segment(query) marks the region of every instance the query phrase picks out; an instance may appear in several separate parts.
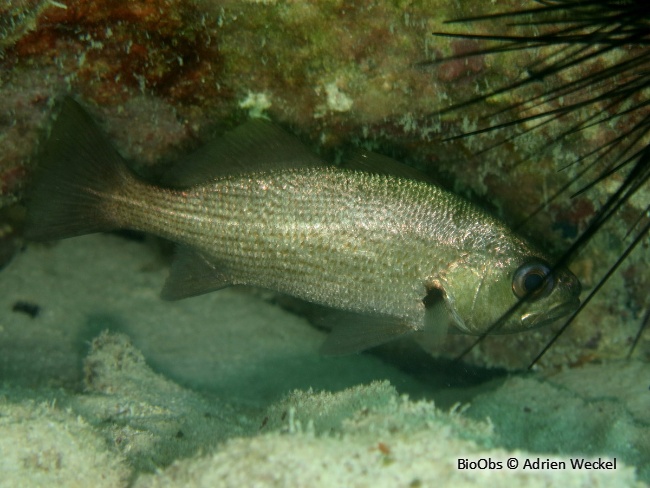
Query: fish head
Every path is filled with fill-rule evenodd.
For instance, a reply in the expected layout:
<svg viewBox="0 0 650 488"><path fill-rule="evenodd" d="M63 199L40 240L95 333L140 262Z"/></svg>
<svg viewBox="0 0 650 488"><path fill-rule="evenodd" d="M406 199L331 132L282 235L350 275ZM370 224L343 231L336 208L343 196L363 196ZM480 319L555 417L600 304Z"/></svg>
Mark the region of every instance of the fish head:
<svg viewBox="0 0 650 488"><path fill-rule="evenodd" d="M568 315L577 309L580 303L579 297L581 288L578 278L565 267L553 268L546 259L534 254L522 254L515 257L457 263L449 269L444 281L443 288L448 308L458 329L465 333L471 334L520 332L548 325Z"/></svg>

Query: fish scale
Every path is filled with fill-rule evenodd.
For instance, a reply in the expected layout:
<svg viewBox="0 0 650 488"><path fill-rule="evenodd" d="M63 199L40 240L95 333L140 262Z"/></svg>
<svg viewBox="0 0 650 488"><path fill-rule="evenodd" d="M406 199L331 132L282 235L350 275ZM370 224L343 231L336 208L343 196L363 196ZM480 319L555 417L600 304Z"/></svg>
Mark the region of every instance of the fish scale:
<svg viewBox="0 0 650 488"><path fill-rule="evenodd" d="M434 185L387 158L366 154L344 168L326 165L293 138L271 124L252 121L186 159L168 188L146 181L133 174L83 110L73 100L66 100L48 143L28 201L27 235L36 239L60 238L123 227L155 234L180 244L180 249L162 295L173 300L236 284L252 285L292 295L357 317L334 330L331 341L346 352L370 347L408 332L434 330L438 338L450 324L467 333L483 333L498 323L500 331L520 331L554 321L577 307L580 288L577 278L564 268L553 269L546 256L478 207Z"/></svg>
<svg viewBox="0 0 650 488"><path fill-rule="evenodd" d="M441 189L430 185L330 167L259 175L248 175L213 182L206 186L177 192L159 191L154 187L135 181L126 186L128 197L117 199L119 205L110 207L109 214L119 217L119 225L163 236L200 251L228 272L233 283L258 286L291 294L300 298L336 308L390 315L406 319L418 330L424 327L424 307L421 301L427 293L426 286L443 267L457 256L458 239L450 240L447 235L468 235L464 229L487 217L479 211L458 214L434 212L427 215L427 221L418 220L418 211L426 202L435 201L442 209L451 204L446 200L440 201ZM168 209L165 213L153 214L148 207ZM459 199L450 193L446 199ZM287 195L286 188L294 189Z"/></svg>

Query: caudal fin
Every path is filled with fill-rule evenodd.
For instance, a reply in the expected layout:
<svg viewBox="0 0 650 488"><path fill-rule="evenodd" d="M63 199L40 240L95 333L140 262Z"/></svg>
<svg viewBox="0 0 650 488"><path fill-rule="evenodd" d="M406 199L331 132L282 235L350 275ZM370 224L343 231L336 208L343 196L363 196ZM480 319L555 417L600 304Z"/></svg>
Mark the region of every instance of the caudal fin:
<svg viewBox="0 0 650 488"><path fill-rule="evenodd" d="M35 240L49 240L115 229L119 224L107 204L133 178L120 155L106 139L89 115L71 98L65 98L61 111L52 129L51 134L42 151L38 167L26 199L27 209L26 237Z"/></svg>

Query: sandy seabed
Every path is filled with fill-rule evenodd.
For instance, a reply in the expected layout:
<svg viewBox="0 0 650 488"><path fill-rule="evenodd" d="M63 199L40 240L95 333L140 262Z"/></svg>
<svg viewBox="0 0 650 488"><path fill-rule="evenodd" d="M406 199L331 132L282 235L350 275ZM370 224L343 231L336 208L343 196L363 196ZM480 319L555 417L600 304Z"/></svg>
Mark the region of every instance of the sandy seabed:
<svg viewBox="0 0 650 488"><path fill-rule="evenodd" d="M67 240L53 245L31 245L0 273L0 486L238 486L472 486L489 483L505 486L646 486L650 479L650 364L634 360L586 365L550 375L514 375L487 387L447 412L435 407L438 396L448 405L450 393L432 387L370 354L327 359L317 353L325 335L298 317L265 300L264 294L235 288L177 302L164 302L157 297L167 274L166 265L145 245L108 234ZM571 460L599 460L594 469L573 469ZM606 468L616 458L615 470Z"/></svg>

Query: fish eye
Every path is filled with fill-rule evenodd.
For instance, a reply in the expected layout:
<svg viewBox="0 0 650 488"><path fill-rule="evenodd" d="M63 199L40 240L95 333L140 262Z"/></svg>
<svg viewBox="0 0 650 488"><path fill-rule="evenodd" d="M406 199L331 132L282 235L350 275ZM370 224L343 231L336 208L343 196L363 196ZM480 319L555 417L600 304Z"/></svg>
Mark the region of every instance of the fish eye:
<svg viewBox="0 0 650 488"><path fill-rule="evenodd" d="M519 267L516 271L513 278L512 287L513 291L517 297L522 298L529 296L534 299L538 299L549 295L554 286L554 282L550 267L546 262L539 260L534 260L526 263Z"/></svg>

